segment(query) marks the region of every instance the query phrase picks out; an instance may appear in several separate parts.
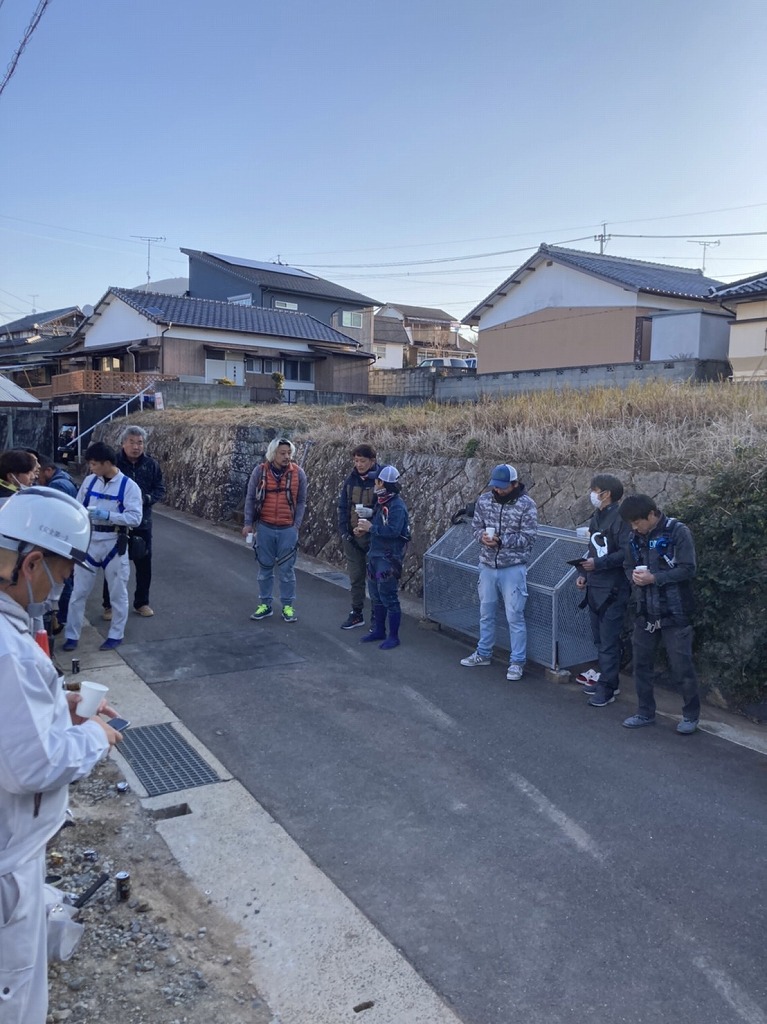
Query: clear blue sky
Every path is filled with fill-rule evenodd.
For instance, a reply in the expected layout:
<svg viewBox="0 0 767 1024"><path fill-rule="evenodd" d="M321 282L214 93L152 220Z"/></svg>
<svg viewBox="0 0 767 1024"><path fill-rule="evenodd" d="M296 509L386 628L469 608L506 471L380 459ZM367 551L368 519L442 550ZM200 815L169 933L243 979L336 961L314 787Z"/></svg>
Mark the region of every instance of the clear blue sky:
<svg viewBox="0 0 767 1024"><path fill-rule="evenodd" d="M131 235L166 236L166 242L153 248L152 279L185 275L181 245L263 260L280 258L381 300L440 306L460 318L533 251L451 263L390 268L349 266L461 256L587 237L573 248L593 249L601 220L614 233L680 234L767 231L767 139L765 135L767 6L762 0L740 0L730 8L712 0L591 1L445 0L273 0L52 0L0 100L0 321L38 309L96 302L109 285L136 286L145 279L146 246ZM767 235L753 238L721 238L721 246L707 249L707 274L729 280L767 270ZM700 267L702 248L683 239L612 239L608 253ZM10 60L38 0L0 0L0 74Z"/></svg>

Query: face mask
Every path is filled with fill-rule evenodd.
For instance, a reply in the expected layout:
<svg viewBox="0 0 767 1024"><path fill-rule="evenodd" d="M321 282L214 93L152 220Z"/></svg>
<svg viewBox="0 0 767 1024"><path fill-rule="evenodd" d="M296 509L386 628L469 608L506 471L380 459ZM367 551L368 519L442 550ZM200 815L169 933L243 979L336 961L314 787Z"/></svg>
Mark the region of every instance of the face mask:
<svg viewBox="0 0 767 1024"><path fill-rule="evenodd" d="M19 480L14 474L9 474L19 491L27 490L29 485L22 484Z"/></svg>
<svg viewBox="0 0 767 1024"><path fill-rule="evenodd" d="M44 558L41 563L50 582L51 586L48 596L44 601L38 602L33 601L33 597L31 583L27 580L28 599L29 599L26 611L31 619L41 618L48 609L49 602L53 601L57 602L62 592L64 584L57 584L54 579Z"/></svg>
<svg viewBox="0 0 767 1024"><path fill-rule="evenodd" d="M597 509L601 507L601 500L598 492L591 491L590 494L590 500L593 507Z"/></svg>

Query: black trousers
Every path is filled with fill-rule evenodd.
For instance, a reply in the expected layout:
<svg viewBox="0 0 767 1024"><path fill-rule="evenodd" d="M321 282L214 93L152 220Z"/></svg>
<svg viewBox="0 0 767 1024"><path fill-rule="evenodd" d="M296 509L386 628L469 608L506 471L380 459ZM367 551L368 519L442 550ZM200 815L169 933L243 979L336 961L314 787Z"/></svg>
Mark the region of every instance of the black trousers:
<svg viewBox="0 0 767 1024"><path fill-rule="evenodd" d="M133 602L134 610L149 604L149 593L151 582L152 568L151 570L152 552L151 542L152 534L151 527L147 528L134 528L131 532L133 536L141 537L146 545L146 555L142 558L134 561L136 584ZM103 605L105 609L111 607L108 587L105 580L103 587Z"/></svg>
<svg viewBox="0 0 767 1024"><path fill-rule="evenodd" d="M638 701L638 715L653 719L656 709L653 682L655 657L658 645L662 641L667 654L673 683L680 688L683 701L682 713L685 719L697 721L700 713L700 702L697 677L692 658L693 627L689 626L666 626L651 633L646 630L645 619L640 619L635 623L633 638L634 664L634 678Z"/></svg>

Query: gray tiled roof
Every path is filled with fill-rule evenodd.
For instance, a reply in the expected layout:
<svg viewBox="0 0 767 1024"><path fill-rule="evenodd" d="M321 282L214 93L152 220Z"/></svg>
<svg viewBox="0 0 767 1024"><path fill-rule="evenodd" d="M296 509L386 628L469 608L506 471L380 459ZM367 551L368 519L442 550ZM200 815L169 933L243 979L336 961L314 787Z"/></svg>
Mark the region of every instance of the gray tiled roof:
<svg viewBox="0 0 767 1024"><path fill-rule="evenodd" d="M212 266L225 269L230 274L243 280L280 292L344 300L363 306L378 306L383 304L376 300L298 269L275 265L275 271L270 271L267 264L258 264L254 261L247 261L203 251L181 248L182 253L208 263ZM295 275L285 271L296 270Z"/></svg>
<svg viewBox="0 0 767 1024"><path fill-rule="evenodd" d="M732 298L743 298L767 296L767 272L739 280L728 285L721 285L712 292L712 297L718 300Z"/></svg>
<svg viewBox="0 0 767 1024"><path fill-rule="evenodd" d="M559 263L604 279L639 292L711 302L711 290L721 286L722 282L706 277L698 270L648 262L605 254L595 253L542 244L536 253L470 312L464 320L477 320L483 307L512 283L520 279L519 274L545 259L551 259Z"/></svg>
<svg viewBox="0 0 767 1024"><path fill-rule="evenodd" d="M0 326L0 335L14 333L33 329L36 324L42 326L63 317L75 312L79 312L79 308L75 306L44 312L33 313L24 317Z"/></svg>
<svg viewBox="0 0 767 1024"><path fill-rule="evenodd" d="M122 288L111 288L101 303L112 293L154 323L179 325L273 336L308 341L322 341L350 347L358 347L359 343L307 314L297 312L244 306L228 302L154 293Z"/></svg>
<svg viewBox="0 0 767 1024"><path fill-rule="evenodd" d="M388 302L386 305L401 312L405 316L411 319L420 319L432 321L443 321L451 323L455 321L454 317L442 309L399 304L401 303Z"/></svg>
<svg viewBox="0 0 767 1024"><path fill-rule="evenodd" d="M410 345L410 339L401 320L395 317L387 317L380 315L376 315L374 319L374 342L379 343L394 343L406 345Z"/></svg>

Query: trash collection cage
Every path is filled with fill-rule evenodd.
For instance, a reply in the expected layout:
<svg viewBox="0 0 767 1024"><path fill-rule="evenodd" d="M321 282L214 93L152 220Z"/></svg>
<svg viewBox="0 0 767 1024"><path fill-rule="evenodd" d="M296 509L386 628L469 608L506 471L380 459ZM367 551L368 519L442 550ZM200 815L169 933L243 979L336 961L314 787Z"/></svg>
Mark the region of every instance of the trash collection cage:
<svg viewBox="0 0 767 1024"><path fill-rule="evenodd" d="M585 554L586 542L573 531L540 525L529 563L527 576L528 596L526 611L528 659L551 668L565 667L597 659L587 611L578 608L584 594L575 587L576 569L566 563ZM479 543L474 540L470 522L454 525L426 551L424 558L424 611L425 617L478 640L480 610L477 589L479 574ZM502 599L498 601L496 646L509 651L509 634Z"/></svg>

